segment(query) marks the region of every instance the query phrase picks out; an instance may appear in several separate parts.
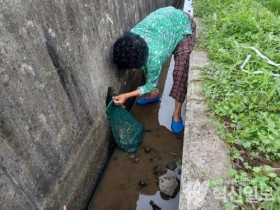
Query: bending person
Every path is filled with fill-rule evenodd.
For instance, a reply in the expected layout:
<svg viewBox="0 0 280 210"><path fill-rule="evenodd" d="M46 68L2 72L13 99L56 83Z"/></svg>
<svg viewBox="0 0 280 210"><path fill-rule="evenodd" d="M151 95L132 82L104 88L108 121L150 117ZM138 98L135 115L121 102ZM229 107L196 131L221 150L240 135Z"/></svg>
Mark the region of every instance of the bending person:
<svg viewBox="0 0 280 210"><path fill-rule="evenodd" d="M121 105L130 97L144 96L135 102L140 105L145 105L151 103L159 102L159 91L157 85L162 67L165 61L174 53L175 65L173 75L173 85L169 95L175 99L175 107L171 121L171 128L174 133L179 133L183 131L184 127L181 115L182 105L186 96L190 54L195 44L195 37L196 25L191 16L183 11L170 6L156 10L150 14L128 32L124 33L114 44L113 49L113 60L119 69L127 70L136 69L142 70L146 78L146 83L133 91L114 96L113 100L116 105Z"/></svg>

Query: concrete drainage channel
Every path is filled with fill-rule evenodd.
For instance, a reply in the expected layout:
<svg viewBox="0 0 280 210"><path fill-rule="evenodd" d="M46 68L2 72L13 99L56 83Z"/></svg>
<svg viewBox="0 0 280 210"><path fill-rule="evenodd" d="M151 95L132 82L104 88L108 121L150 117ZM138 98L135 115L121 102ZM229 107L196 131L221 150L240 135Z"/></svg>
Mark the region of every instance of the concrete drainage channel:
<svg viewBox="0 0 280 210"><path fill-rule="evenodd" d="M185 130L183 134L175 135L167 128L159 124L160 119L159 112L161 104L152 104L145 106L133 106L131 112L145 127L145 132L143 141L136 153L130 154L124 152L117 148L114 152L99 186L88 209L91 210L153 210L159 209L166 210L190 210L203 209L212 210L225 209L219 201L214 189L209 188L210 181L214 179L218 180L222 177L226 177L231 166L225 143L218 138L215 127L211 123L208 116L205 112L206 108L205 100L200 91L200 83L199 79L202 67L207 64L207 58L205 53L200 51L194 51L191 56L187 100L185 114ZM159 88L162 94L164 91L164 84L168 70L169 61L163 67L163 75L160 80Z"/></svg>

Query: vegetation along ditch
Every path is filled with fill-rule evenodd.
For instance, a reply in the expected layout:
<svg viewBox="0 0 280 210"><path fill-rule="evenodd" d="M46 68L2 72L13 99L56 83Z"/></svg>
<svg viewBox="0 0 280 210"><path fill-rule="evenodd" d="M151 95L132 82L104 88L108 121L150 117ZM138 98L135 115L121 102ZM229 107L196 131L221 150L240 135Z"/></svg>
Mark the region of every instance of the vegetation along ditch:
<svg viewBox="0 0 280 210"><path fill-rule="evenodd" d="M195 10L198 17L205 30L197 46L202 49L207 50L211 62L203 72L203 88L213 120L219 128L219 136L229 144L233 169L231 170L232 180L227 185L222 199L226 204L226 209L280 209L280 106L280 19L279 15L280 9L280 1L270 1L242 0L238 1L226 0L195 1ZM212 186L224 185L221 180L213 180Z"/></svg>

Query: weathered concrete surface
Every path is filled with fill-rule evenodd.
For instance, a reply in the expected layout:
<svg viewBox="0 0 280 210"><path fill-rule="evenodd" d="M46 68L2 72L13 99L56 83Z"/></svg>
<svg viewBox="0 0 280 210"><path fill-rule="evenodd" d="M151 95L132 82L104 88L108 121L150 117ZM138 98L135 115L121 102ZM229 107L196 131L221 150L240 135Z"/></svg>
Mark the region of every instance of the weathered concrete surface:
<svg viewBox="0 0 280 210"><path fill-rule="evenodd" d="M159 7L173 4L177 1L157 0L152 1L144 0L111 1L45 0L15 0L11 1L1 0L0 5L0 148L0 209L61 209L65 203L70 209L84 209L89 202L92 194L109 156L110 134L105 115L105 101L108 87L114 87L116 91L128 90L136 87L140 77L127 79L129 75L121 76L117 74L111 60L111 47L116 38L129 29L150 12Z"/></svg>
<svg viewBox="0 0 280 210"><path fill-rule="evenodd" d="M211 180L220 180L228 175L231 165L226 144L221 140L219 138L216 133L216 127L211 122L206 110L207 106L203 95L201 92L201 82L199 79L201 72L201 67L207 65L208 61L206 53L202 51L198 51L194 50L192 53L190 63L191 66L189 74L188 89L186 107L186 114L182 166L181 185L179 207L180 210L196 210L200 209L209 210L214 210L225 209L219 203L214 194L212 189L208 187Z"/></svg>

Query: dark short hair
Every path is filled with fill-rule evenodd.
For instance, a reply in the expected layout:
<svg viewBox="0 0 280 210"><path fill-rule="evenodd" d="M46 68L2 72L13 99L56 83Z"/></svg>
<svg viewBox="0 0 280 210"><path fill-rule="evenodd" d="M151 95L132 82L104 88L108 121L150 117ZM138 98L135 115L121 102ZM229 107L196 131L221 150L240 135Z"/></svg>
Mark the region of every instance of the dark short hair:
<svg viewBox="0 0 280 210"><path fill-rule="evenodd" d="M119 69L125 69L123 70L136 68L137 69L141 68L145 63L147 59L148 55L148 47L144 39L138 35L131 32L126 32L119 38L117 40L114 44L113 49L113 59L114 63L118 66Z"/></svg>

